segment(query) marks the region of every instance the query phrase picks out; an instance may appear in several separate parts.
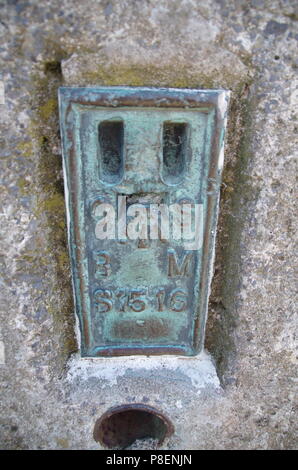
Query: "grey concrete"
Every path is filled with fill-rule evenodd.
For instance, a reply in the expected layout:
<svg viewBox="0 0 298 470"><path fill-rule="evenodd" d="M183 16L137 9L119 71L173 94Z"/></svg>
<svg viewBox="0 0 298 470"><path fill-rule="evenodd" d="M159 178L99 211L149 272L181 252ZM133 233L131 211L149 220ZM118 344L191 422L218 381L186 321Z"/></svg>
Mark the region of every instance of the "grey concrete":
<svg viewBox="0 0 298 470"><path fill-rule="evenodd" d="M147 403L165 412L175 425L175 433L162 447L172 449L292 449L297 447L295 404L297 374L294 257L296 211L295 186L297 127L297 14L294 1L261 0L207 1L186 0L36 1L21 2L0 0L0 91L1 218L1 251L2 267L0 353L1 397L1 449L100 449L92 437L94 422L108 407L125 403ZM60 143L58 134L57 87L61 85L101 85L170 86L196 88L226 88L232 91L214 275L207 328L206 348L210 354L196 360L208 361L210 383L205 379L199 366L197 372L203 386L198 388L188 375L171 368L164 374L153 368L128 367L120 373L118 365L109 380L78 359L67 248ZM214 375L213 359L221 385ZM140 447L152 446L144 441Z"/></svg>

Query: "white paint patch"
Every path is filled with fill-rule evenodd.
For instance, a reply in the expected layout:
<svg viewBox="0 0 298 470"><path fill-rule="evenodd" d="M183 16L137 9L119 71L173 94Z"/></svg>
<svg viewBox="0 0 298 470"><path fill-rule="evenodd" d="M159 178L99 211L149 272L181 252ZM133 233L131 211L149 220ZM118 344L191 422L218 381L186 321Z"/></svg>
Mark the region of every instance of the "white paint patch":
<svg viewBox="0 0 298 470"><path fill-rule="evenodd" d="M224 132L226 131L227 121L227 110L231 92L227 90L228 91L224 91L219 95L218 100L218 106L221 117L222 118L224 122L223 123ZM218 162L218 168L221 173L223 167L224 161L224 142L222 142L221 145Z"/></svg>
<svg viewBox="0 0 298 470"><path fill-rule="evenodd" d="M4 105L5 103L5 93L4 82L2 81L0 81L0 105Z"/></svg>
<svg viewBox="0 0 298 470"><path fill-rule="evenodd" d="M220 391L221 389L219 380L217 376L215 368L210 355L206 352L203 352L197 356L190 357L176 356L137 356L105 358L81 358L77 355L72 356L68 364L68 369L67 380L70 382L76 381L78 378L84 381L94 377L100 380L103 388L116 385L119 377L124 377L127 373L136 372L142 373L142 371L152 371L152 375L164 375L168 372L173 375L177 372L177 380L181 380L181 373L189 378L193 386L199 395L206 387Z"/></svg>
<svg viewBox="0 0 298 470"><path fill-rule="evenodd" d="M224 161L224 145L222 144L219 155L218 164L218 168L221 173L223 167Z"/></svg>
<svg viewBox="0 0 298 470"><path fill-rule="evenodd" d="M66 160L67 156L64 153L64 147L65 146L61 145L62 157L62 163L64 186L65 203L66 213L67 228L68 242L68 246L69 258L71 259L71 254L70 245L71 247L70 238L70 198L69 193L67 173L66 166ZM78 346L80 348L81 340L81 336L79 323L79 319L76 313L75 314L75 335ZM62 107L61 102L61 97L59 93L58 95L59 106L59 110L60 128L61 136L63 136L62 127L62 121L64 117L60 111ZM74 284L74 280L73 276L71 276L73 296L74 302L75 312L77 312L76 303L75 288Z"/></svg>
<svg viewBox="0 0 298 470"><path fill-rule="evenodd" d="M226 118L227 107L228 105L230 94L231 92L227 90L228 91L223 91L219 94L218 99L218 107L220 114L221 118L224 119ZM225 123L226 125L226 122Z"/></svg>

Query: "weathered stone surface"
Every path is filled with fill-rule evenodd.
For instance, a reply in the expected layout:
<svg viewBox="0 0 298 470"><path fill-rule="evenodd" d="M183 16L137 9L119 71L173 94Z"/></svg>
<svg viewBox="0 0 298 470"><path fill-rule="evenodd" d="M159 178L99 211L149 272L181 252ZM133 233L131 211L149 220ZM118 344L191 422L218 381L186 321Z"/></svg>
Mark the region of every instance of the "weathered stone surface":
<svg viewBox="0 0 298 470"><path fill-rule="evenodd" d="M1 448L10 449L99 449L92 437L94 422L108 407L125 403L147 403L164 411L173 421L177 431L163 447L173 449L280 449L297 447L297 433L295 429L295 396L297 375L294 262L295 222L295 146L297 142L297 16L294 1L192 1L153 0L129 1L31 1L23 3L0 0L1 77L6 93L0 96L1 188L2 205L1 242L2 272L0 354L1 396ZM147 368L131 367L122 374L116 373L108 380L98 373L86 374L87 366L74 357L67 361L76 348L70 274L66 238L64 201L57 110L57 87L61 85L99 85L170 86L186 88L229 88L232 94L213 287L210 302L206 347L214 359L222 388L211 386L194 387L189 378L176 370L163 375ZM209 358L207 374L214 378L212 364Z"/></svg>

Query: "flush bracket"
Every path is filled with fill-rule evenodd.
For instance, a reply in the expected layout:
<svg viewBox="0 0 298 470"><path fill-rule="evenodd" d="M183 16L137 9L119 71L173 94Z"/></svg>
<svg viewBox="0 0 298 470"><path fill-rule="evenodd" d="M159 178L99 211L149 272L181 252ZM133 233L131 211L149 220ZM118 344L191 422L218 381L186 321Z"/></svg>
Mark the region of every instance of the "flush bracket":
<svg viewBox="0 0 298 470"><path fill-rule="evenodd" d="M212 266L221 172L223 161L223 143L229 92L222 90L200 90L112 87L82 88L62 87L59 91L59 101L70 250L76 310L80 326L82 356L148 355L159 354L194 355L202 351Z"/></svg>

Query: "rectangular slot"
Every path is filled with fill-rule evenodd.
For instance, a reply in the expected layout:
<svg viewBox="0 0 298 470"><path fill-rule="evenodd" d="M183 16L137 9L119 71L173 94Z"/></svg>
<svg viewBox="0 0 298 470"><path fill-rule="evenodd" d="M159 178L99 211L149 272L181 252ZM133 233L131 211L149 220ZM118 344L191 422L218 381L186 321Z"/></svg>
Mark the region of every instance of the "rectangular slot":
<svg viewBox="0 0 298 470"><path fill-rule="evenodd" d="M185 171L187 140L187 123L164 122L163 127L163 179L166 184L178 184L182 179Z"/></svg>
<svg viewBox="0 0 298 470"><path fill-rule="evenodd" d="M123 121L102 121L98 127L98 135L100 150L100 156L101 180L108 183L113 184L119 183L123 174L123 152L124 130L124 126Z"/></svg>

